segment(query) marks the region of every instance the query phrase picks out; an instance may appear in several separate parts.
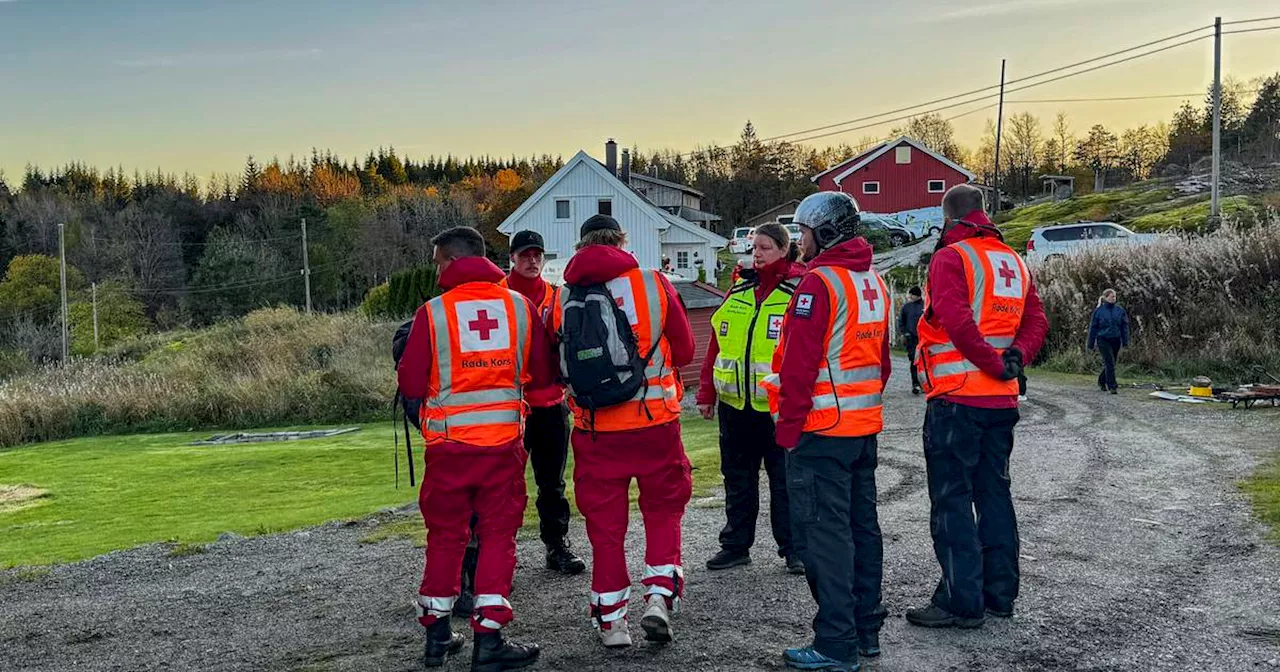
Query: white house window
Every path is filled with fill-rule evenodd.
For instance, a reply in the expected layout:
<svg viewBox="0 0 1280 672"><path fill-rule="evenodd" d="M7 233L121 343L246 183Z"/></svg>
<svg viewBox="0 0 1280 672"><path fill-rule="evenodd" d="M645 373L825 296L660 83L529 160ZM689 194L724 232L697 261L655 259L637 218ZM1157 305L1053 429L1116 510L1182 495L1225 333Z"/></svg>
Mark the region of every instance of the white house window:
<svg viewBox="0 0 1280 672"><path fill-rule="evenodd" d="M563 220L571 218L570 209L570 201L566 199L559 200L556 200L555 204L556 210L556 219Z"/></svg>
<svg viewBox="0 0 1280 672"><path fill-rule="evenodd" d="M677 251L676 256L677 268L682 269L688 269L690 266L690 253L687 251Z"/></svg>
<svg viewBox="0 0 1280 672"><path fill-rule="evenodd" d="M600 199L598 202L598 214L612 216L612 201L609 199Z"/></svg>
<svg viewBox="0 0 1280 672"><path fill-rule="evenodd" d="M862 194L880 194L880 183L877 181L868 181L862 183Z"/></svg>
<svg viewBox="0 0 1280 672"><path fill-rule="evenodd" d="M929 194L930 193L941 193L945 192L946 186L944 180L929 180L927 184Z"/></svg>
<svg viewBox="0 0 1280 672"><path fill-rule="evenodd" d="M912 149L909 145L895 148L895 156L897 164L910 164L912 159Z"/></svg>

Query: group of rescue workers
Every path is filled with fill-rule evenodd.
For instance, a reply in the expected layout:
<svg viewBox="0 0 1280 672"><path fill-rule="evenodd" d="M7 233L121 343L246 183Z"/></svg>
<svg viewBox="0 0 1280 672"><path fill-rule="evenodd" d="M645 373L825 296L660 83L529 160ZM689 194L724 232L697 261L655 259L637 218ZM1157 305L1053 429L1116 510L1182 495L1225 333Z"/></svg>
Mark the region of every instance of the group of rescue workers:
<svg viewBox="0 0 1280 672"><path fill-rule="evenodd" d="M524 519L526 461L532 461L547 568L566 574L582 573L587 565L570 550L564 472L572 444L576 499L593 553L589 613L604 647L629 647L632 579L625 557L630 482L636 480L645 534L642 629L648 641L670 642L684 589L680 525L692 491L691 468L680 436L682 384L677 370L693 360L694 336L677 291L659 270L640 270L617 220L598 214L585 222L561 287L541 280L544 244L537 232L519 232L512 238L509 276L488 260L480 233L464 227L447 230L432 240L442 293L418 310L397 368L402 395L421 402L416 417L426 444L420 506L427 530L426 565L415 605L426 634L424 665L435 668L463 647L463 637L451 631L450 615L469 615L474 635L472 670L490 672L520 668L536 662L540 649L503 639L502 629L514 618L510 598L516 559L516 534ZM786 666L810 670L857 670L860 658L880 655L879 632L887 613L881 599L883 546L876 508L877 436L883 427L882 394L890 375L890 295L872 266L872 248L862 236L857 203L845 193L821 192L802 200L794 216L804 235L797 247L781 224L757 228L752 261L717 312L696 398L703 418L719 417L721 466L725 481L727 521L708 570L748 564L759 511L759 467L768 473L773 539L789 573L805 574L818 609L811 644L782 652ZM1018 540L1008 468L1018 414L1018 379L1043 342L1048 326L1026 266L985 215L981 191L961 184L943 196L945 227L930 266L912 359L928 401L923 433L931 508L931 534L942 575L929 605L906 612L908 622L923 627L980 627L987 616L1011 617L1019 587Z"/></svg>

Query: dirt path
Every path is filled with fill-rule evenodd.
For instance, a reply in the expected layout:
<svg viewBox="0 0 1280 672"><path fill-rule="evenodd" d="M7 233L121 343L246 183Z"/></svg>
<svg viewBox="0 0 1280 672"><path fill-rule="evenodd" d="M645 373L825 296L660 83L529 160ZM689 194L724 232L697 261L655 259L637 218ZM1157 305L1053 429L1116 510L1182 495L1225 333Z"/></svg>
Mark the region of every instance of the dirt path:
<svg viewBox="0 0 1280 672"><path fill-rule="evenodd" d="M886 540L885 600L892 615L883 634L885 654L870 670L1280 670L1280 549L1265 544L1234 484L1275 439L1276 421L1257 412L1214 410L1146 401L1138 392L1117 398L1033 379L1019 434L1012 474L1023 539L1023 593L1016 618L966 632L924 632L906 625L901 613L926 599L938 574L929 542L919 429L923 405L907 393L903 376L895 376L888 402L888 424L881 440L881 520ZM421 553L403 541L359 544L368 527L332 525L293 534L219 542L202 555L171 559L157 546L55 568L47 578L0 579L0 666L3 670L275 670L416 670L420 634L408 603L421 569ZM598 648L586 617L587 577L556 577L539 568L537 541L523 541L513 601L519 612L511 635L544 644L543 669L622 671L781 669L780 649L808 640L813 607L805 586L761 545L751 567L711 575L700 564L715 550L721 501L697 501L686 517L685 552L689 592L673 645L610 653ZM445 669L467 670L465 660Z"/></svg>

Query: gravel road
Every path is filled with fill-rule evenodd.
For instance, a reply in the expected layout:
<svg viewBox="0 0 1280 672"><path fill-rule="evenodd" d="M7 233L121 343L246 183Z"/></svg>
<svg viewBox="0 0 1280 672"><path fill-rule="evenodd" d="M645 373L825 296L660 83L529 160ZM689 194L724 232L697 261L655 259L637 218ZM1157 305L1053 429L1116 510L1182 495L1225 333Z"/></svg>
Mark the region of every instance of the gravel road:
<svg viewBox="0 0 1280 672"><path fill-rule="evenodd" d="M917 631L902 620L904 610L925 601L938 574L929 543L920 437L923 408L899 374L891 384L886 431L881 437L880 514L886 541L885 600L891 614L883 634L885 653L871 670L1223 670L1280 670L1280 550L1264 541L1235 485L1274 442L1277 417L1264 411L1230 411L1150 401L1137 391L1112 396L1033 378L1018 438L1012 472L1023 540L1023 593L1015 619L990 621L981 631ZM421 569L421 553L404 540L360 544L372 521L351 525L330 525L291 534L217 542L201 555L170 559L164 547L150 546L56 568L46 577L0 573L0 670L416 670L421 638L409 602ZM544 645L544 658L536 669L622 671L781 669L780 649L807 640L813 608L803 580L785 574L780 561L761 546L751 566L711 575L701 565L713 552L723 516L719 497L694 502L686 518L687 597L672 646L639 646L619 654L599 649L586 617L587 577L557 577L540 568L537 541L521 541L512 636ZM574 525L579 549L586 549L579 525ZM466 658L445 669L467 670ZM632 549L642 548L637 524ZM769 538L763 515L759 538Z"/></svg>

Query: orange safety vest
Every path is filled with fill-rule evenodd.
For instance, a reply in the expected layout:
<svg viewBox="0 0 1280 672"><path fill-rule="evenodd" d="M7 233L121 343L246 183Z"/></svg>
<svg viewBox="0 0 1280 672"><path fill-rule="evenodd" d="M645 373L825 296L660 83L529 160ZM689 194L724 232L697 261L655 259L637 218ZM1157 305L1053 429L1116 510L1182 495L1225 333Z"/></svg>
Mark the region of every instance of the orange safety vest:
<svg viewBox="0 0 1280 672"><path fill-rule="evenodd" d="M960 253L966 278L974 321L987 343L1001 353L1012 345L1021 323L1027 296L1031 286L1031 276L1021 257L998 238L970 238L948 246ZM1017 380L1001 380L986 373L964 358L941 326L931 319L929 279L926 283L924 312L918 326L919 342L916 356L925 375L923 383L928 399L944 396L1015 396L1019 393Z"/></svg>
<svg viewBox="0 0 1280 672"><path fill-rule="evenodd" d="M821 279L827 291L830 309L830 320L825 337L826 349L812 393L813 407L806 418L802 431L832 437L863 437L879 433L883 428L881 375L884 343L888 333L891 310L889 293L884 282L874 270L857 272L835 267L819 267L808 272ZM779 406L779 378L785 347L786 324L795 311L791 309L784 318L783 329L773 360L773 373L760 385L768 391L771 411L777 421ZM797 293L793 301L801 309L807 295Z"/></svg>
<svg viewBox="0 0 1280 672"><path fill-rule="evenodd" d="M631 328L637 339L637 349L641 356L652 354L645 369L648 383L633 400L614 406L596 409L593 426L589 423L588 412L578 406L570 392L569 405L576 429L600 432L627 431L665 424L680 417L683 388L676 373L671 367L671 352L669 342L663 334L669 303L667 294L659 280L657 271L632 269L605 284L619 306L627 316ZM564 306L571 292L561 291L551 313L552 329L558 334L562 331Z"/></svg>
<svg viewBox="0 0 1280 672"><path fill-rule="evenodd" d="M542 299L536 306L537 313L545 322L553 305L559 301L560 287L550 283L546 283L546 290ZM497 284L504 288L509 288L509 276L504 278Z"/></svg>
<svg viewBox="0 0 1280 672"><path fill-rule="evenodd" d="M503 446L522 436L524 419L527 409L523 397L524 386L531 380L528 365L532 338L532 312L529 302L520 294L491 282L467 282L427 302L427 322L435 349L427 394L420 411L422 431L426 446L449 442L485 447Z"/></svg>

